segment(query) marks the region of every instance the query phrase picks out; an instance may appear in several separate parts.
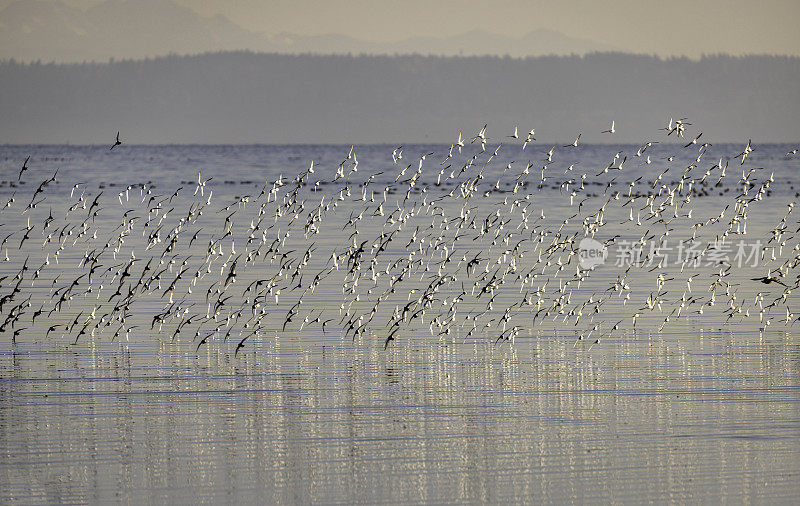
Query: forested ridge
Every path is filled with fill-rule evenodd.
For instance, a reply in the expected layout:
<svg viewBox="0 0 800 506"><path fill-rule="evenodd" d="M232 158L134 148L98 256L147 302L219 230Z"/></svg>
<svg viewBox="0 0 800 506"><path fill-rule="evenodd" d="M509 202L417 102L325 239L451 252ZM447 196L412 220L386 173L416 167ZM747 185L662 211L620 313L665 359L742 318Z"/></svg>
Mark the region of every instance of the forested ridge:
<svg viewBox="0 0 800 506"><path fill-rule="evenodd" d="M103 63L59 64L0 62L0 143L106 143L110 131L121 130L130 143L284 143L451 142L462 128L467 134L488 123L498 137L518 123L521 131L536 128L537 140L570 141L581 131L585 142L612 141L599 133L614 119L618 128L614 142L637 141L665 125L670 116L691 118L712 140L737 142L751 137L760 141L796 142L800 124L800 58L767 56L709 56L696 60L600 52L583 56L525 58L482 57L294 55L229 52Z"/></svg>

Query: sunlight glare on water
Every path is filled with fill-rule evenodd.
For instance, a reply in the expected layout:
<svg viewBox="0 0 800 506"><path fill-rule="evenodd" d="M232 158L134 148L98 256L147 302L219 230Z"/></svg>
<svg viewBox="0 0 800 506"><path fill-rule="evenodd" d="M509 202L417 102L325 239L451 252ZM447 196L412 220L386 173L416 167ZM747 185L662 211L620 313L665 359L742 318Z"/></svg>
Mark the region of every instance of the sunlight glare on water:
<svg viewBox="0 0 800 506"><path fill-rule="evenodd" d="M122 146L110 154L107 147L15 146L0 148L0 204L16 199L2 214L5 262L0 262L1 297L10 292L25 260L29 261L18 296L1 313L30 295L31 307L0 335L0 501L49 502L475 503L526 502L789 502L800 495L800 354L794 321L800 314L796 289L751 280L795 254L797 212L786 214L797 198L798 159L783 156L787 145L760 146L751 156L761 182L775 173L768 195L748 209L746 240L766 245L783 215L787 242L728 270L719 259L688 267L671 262L629 270L619 294L612 290L629 265L619 259L621 243L669 230L668 242L696 233L706 242L715 238L738 210L733 203L741 170L733 159L728 182L694 198L674 221L646 221L646 201L636 202L642 225L608 191L610 180L624 191L637 176L653 181L663 169L629 157L625 174L596 174L618 150L633 154L638 146L585 146L572 160L548 168L553 175L542 189L529 185L531 225L537 230L573 232L590 213L609 201L603 220L613 224L596 235L617 249L573 289L565 309L546 313L524 298L548 290L548 298L575 272L574 259L557 255L529 284L482 295L469 278L441 286L431 313L402 327L388 343L393 316L447 266L444 253L416 272L397 293L386 291L385 305L360 333L345 329L348 311L367 313L389 278L363 278L360 285L328 265L331 251L380 236L385 223L407 217L410 206L438 199L440 207L403 230L385 252L391 260L410 256L406 244L416 226L427 240L426 224L452 235L454 226L439 219L467 212L446 198L456 184L433 185L441 160L428 160L428 193L387 192L385 209L359 201L362 181L378 171L373 188L377 196L408 163L415 170L421 154L447 152L447 146L407 146L397 167L387 145L355 148L360 164L349 194L331 183L303 195L308 203L298 217L267 215L268 243L291 227L302 229L306 214L322 199L342 203L319 233L304 237L301 229L285 240L286 257L240 266L228 300L207 279L224 279L232 258L249 250L244 238L255 228L258 191L282 176L286 182L314 162L319 179L331 179L350 146ZM125 323L78 335L81 325L64 332L71 321L93 321L115 304L107 299L121 281L114 270L137 257L131 281L167 246L170 228L213 192L213 200L162 263L170 277L133 296ZM454 262L477 255L488 276L512 257L523 266L539 262L532 232L530 243L461 237ZM487 164L483 184L499 188L473 200L477 226L507 205L515 175L524 168L516 147ZM275 274L282 262L301 257L309 247L308 269L296 280L285 274L264 299L259 331L242 343L249 329L230 313L246 301L245 287ZM56 291L86 271L80 260L113 235L128 209L140 220L116 256L103 252L97 272L55 311ZM183 264L196 268L235 210L219 259L191 294L187 278L171 293L168 286ZM174 295L175 303L199 319L177 333L174 322L154 319ZM22 213L36 187L58 167L58 182L37 208ZM315 272L332 271L294 316L291 310ZM709 286L719 271L737 298L709 294ZM50 212L63 236L49 245L41 227ZM157 212L148 214L142 182L163 200ZM22 159L33 154L27 184L15 183ZM87 209L99 193L100 211L94 218L78 207L84 190ZM580 173L590 173L588 189L570 203ZM368 205L356 241L347 223ZM455 320L444 320L460 291L467 293ZM742 146L713 146L710 163ZM498 219L506 233L524 234L522 225ZM544 158L549 147L532 145L525 157ZM672 147L655 145L647 152L660 161ZM195 196L198 171L211 182ZM502 317L520 329L510 340ZM562 260L571 270L561 281L556 274ZM663 180L673 185L680 171L674 169ZM394 272L382 258L374 269ZM33 239L23 247L19 239L28 231ZM535 183L542 167L534 166L530 177ZM526 255L514 258L515 243Z"/></svg>
<svg viewBox="0 0 800 506"><path fill-rule="evenodd" d="M482 342L462 345L421 340L403 343L386 353L332 340L325 345L290 335L264 339L237 360L219 352L182 353L169 346L83 345L55 352L48 346L25 346L0 356L3 500L178 502L221 501L374 503L388 500L413 502L600 501L717 501L732 495L754 501L774 501L797 494L800 426L799 354L790 336L776 333L754 342L732 333L712 335L627 336L587 354L552 336L517 340L513 347Z"/></svg>

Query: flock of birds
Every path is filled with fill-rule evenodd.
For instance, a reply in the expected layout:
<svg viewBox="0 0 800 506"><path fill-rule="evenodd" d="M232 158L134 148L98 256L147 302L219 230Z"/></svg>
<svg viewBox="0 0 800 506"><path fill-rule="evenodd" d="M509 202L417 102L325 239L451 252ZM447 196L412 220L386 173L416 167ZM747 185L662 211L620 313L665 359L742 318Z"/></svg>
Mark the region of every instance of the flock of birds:
<svg viewBox="0 0 800 506"><path fill-rule="evenodd" d="M714 317L726 324L756 321L761 333L774 322L793 326L800 318L791 311L792 294L800 285L800 233L792 200L776 214L776 223L759 244L760 275L740 283L734 263L714 256L716 248L746 234L750 209L770 195L774 176L766 169L745 165L754 149L749 141L740 151L709 162L703 158L711 145L700 142L702 132L673 145L679 153L651 160L653 140L628 153L618 152L601 166L583 169L567 160L570 150L581 149L580 134L569 144L539 153L533 129L521 137L517 127L498 144L483 127L475 136L459 137L442 154L426 153L409 161L398 146L384 168L360 167L355 147L329 172L313 165L295 175L267 180L251 193L217 202L211 180L199 170L196 179L166 193L147 183L126 185L118 192L87 183L62 185L57 170L34 183L35 190L24 198L15 193L0 203L0 335L10 335L12 343L24 338L59 338L72 343L94 339L191 338L195 351L216 342L232 344L236 355L254 336L316 330L356 341L372 338L386 349L395 341L419 332L450 339L488 338L500 343L543 329L567 329L571 338L590 347L605 339L639 329L647 318L653 331L682 320ZM581 266L578 244L589 236L609 248L624 240L643 253L628 265L595 270ZM703 237L708 243L674 266L658 256L657 244L696 241ZM711 195L729 202L709 216L693 215L697 199ZM516 150L531 161L495 166L501 150ZM662 135L683 138L690 122L670 119ZM26 158L13 186L18 190L34 171ZM653 177L628 175L635 160L643 170L654 163ZM51 207L57 194L64 208ZM603 134L616 134L614 121ZM123 144L118 133L111 150Z"/></svg>

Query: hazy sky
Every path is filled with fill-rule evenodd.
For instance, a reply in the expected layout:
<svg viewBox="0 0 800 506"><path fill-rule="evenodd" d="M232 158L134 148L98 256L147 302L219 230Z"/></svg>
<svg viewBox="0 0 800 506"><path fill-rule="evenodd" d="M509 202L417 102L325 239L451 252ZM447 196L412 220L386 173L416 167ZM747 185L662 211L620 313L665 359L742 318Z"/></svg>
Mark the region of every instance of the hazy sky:
<svg viewBox="0 0 800 506"><path fill-rule="evenodd" d="M484 0L433 1L429 0L378 1L363 0L174 0L206 16L222 14L235 23L252 31L274 33L287 32L305 35L340 33L356 38L385 42L417 36L448 36L476 29L518 37L538 28L550 28L570 36L593 40L631 51L657 54L698 56L703 53L727 52L732 54L765 53L800 55L800 0L794 0L543 0L488 1ZM63 0L65 4L85 8L103 0ZM0 7L4 7L14 0L0 0Z"/></svg>

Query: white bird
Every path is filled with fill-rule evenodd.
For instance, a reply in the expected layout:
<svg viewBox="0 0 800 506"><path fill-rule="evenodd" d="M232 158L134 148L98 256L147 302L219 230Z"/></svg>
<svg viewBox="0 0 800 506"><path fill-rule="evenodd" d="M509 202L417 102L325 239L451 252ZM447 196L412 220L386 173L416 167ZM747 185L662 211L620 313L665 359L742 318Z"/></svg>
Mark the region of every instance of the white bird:
<svg viewBox="0 0 800 506"><path fill-rule="evenodd" d="M579 133L575 140L574 139L573 143L563 146L565 147L577 147L578 145L579 140L581 136L581 134Z"/></svg>
<svg viewBox="0 0 800 506"><path fill-rule="evenodd" d="M748 139L748 142L743 152L735 156L737 158L741 157L741 163L740 163L742 166L744 162L747 157L753 150L751 146L751 139Z"/></svg>
<svg viewBox="0 0 800 506"><path fill-rule="evenodd" d="M482 143L485 143L487 139L486 138L485 134L488 124L485 124L481 129L477 135L471 140L471 142L475 142L476 140L480 139Z"/></svg>
<svg viewBox="0 0 800 506"><path fill-rule="evenodd" d="M528 143L529 143L536 140L535 137L535 133L534 129L531 129L527 135L526 139L523 144L523 148L522 149L524 150Z"/></svg>
<svg viewBox="0 0 800 506"><path fill-rule="evenodd" d="M403 146L394 149L392 153L392 155L393 163L396 164L398 160L402 159L402 152Z"/></svg>

